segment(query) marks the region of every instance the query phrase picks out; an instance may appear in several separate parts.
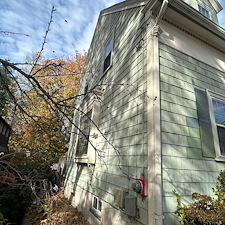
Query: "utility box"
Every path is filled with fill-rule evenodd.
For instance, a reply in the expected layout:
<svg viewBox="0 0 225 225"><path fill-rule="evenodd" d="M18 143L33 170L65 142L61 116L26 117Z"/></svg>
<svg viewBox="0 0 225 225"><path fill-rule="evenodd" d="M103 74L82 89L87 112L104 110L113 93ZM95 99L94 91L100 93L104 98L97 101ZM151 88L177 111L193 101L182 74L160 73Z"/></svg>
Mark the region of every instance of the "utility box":
<svg viewBox="0 0 225 225"><path fill-rule="evenodd" d="M124 204L126 192L126 190L122 188L115 188L114 191L114 204L119 207L122 208L124 208Z"/></svg>
<svg viewBox="0 0 225 225"><path fill-rule="evenodd" d="M126 197L125 195L125 212L128 216L133 217L137 216L136 215L137 207L137 198L135 196L131 195L127 195Z"/></svg>

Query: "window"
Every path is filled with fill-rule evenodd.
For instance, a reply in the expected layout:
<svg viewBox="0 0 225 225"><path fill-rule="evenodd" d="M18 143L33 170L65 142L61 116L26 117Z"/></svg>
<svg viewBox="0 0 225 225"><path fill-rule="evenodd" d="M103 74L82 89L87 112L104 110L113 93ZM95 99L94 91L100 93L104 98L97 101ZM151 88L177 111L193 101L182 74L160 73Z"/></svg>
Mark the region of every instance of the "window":
<svg viewBox="0 0 225 225"><path fill-rule="evenodd" d="M87 154L88 145L89 141L90 130L91 126L91 122L92 110L91 110L85 114L81 116L80 123L80 127L79 127L81 131L78 137L77 149L76 153L79 157L80 156L84 154Z"/></svg>
<svg viewBox="0 0 225 225"><path fill-rule="evenodd" d="M96 154L95 150L96 143L98 136L99 131L98 130L98 123L100 111L100 98L102 94L102 91L98 90L97 90L92 93L87 94L79 108L79 127L78 136L77 134L75 149L76 147L75 162L79 163L92 164L96 163L95 162L95 154Z"/></svg>
<svg viewBox="0 0 225 225"><path fill-rule="evenodd" d="M104 64L103 68L103 72L104 72L110 67L112 63L111 61L113 46L113 39L109 39L111 40L107 43L105 50Z"/></svg>
<svg viewBox="0 0 225 225"><path fill-rule="evenodd" d="M202 154L205 157L213 158L219 161L225 161L225 97L215 93L208 90L203 90L195 88L196 103L200 135Z"/></svg>
<svg viewBox="0 0 225 225"><path fill-rule="evenodd" d="M93 195L91 210L91 212L99 218L101 217L102 203L98 197L94 196Z"/></svg>
<svg viewBox="0 0 225 225"><path fill-rule="evenodd" d="M199 11L201 14L208 18L210 18L209 11L202 7L203 6L198 5Z"/></svg>
<svg viewBox="0 0 225 225"><path fill-rule="evenodd" d="M225 156L225 102L222 102L216 99L212 99L212 103L214 115L215 123L217 134L220 151L221 155L224 156Z"/></svg>

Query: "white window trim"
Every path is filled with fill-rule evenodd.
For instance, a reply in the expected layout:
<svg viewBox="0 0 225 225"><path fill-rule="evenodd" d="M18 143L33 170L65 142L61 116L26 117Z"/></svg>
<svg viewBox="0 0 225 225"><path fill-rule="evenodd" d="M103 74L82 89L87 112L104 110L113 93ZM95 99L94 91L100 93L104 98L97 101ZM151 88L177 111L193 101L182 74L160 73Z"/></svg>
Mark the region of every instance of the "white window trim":
<svg viewBox="0 0 225 225"><path fill-rule="evenodd" d="M220 149L218 134L217 129L217 124L215 120L214 110L213 107L212 100L215 100L220 101L225 103L225 97L221 95L208 90L207 89L208 100L209 104L210 118L212 126L213 135L215 150L216 156L215 160L218 161L225 162L225 155L222 155Z"/></svg>
<svg viewBox="0 0 225 225"><path fill-rule="evenodd" d="M114 31L113 34L109 36L109 39L108 37L104 45L104 55L102 65L102 69L103 73L102 71L102 76L106 74L112 66L113 64L114 48ZM106 48L108 44L109 44L112 39L112 46L111 57L110 64L107 68L107 69L104 70L104 64L106 57Z"/></svg>
<svg viewBox="0 0 225 225"><path fill-rule="evenodd" d="M93 196L92 199L92 203L90 211L96 216L100 219L101 217L101 211L99 209L99 204L101 201L101 208L102 206L102 202L97 196ZM97 210L94 206L94 200L97 199Z"/></svg>
<svg viewBox="0 0 225 225"><path fill-rule="evenodd" d="M80 108L83 113L88 113L92 108L91 122L92 120L90 129L89 140L87 150L87 154L83 154L79 156L76 155L76 150L75 153L75 162L78 163L91 164L95 164L96 154L96 152L94 146L97 146L97 141L95 137L95 136L99 134L98 125L99 121L100 107L100 98L102 94L102 91L97 90L99 91L94 91L90 94L86 96L83 102L80 106ZM77 149L78 141L80 132L78 130L78 134L76 138L76 142L75 149ZM79 118L79 123L78 127L80 127L80 120Z"/></svg>

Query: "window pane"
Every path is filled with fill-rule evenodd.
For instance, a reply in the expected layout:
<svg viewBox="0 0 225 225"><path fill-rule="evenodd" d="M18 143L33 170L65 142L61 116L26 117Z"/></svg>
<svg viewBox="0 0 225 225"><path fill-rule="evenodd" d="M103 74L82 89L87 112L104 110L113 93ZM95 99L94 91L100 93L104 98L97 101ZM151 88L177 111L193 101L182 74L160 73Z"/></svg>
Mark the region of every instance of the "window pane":
<svg viewBox="0 0 225 225"><path fill-rule="evenodd" d="M92 110L90 110L87 114L81 117L80 122L80 129L83 133L80 132L79 134L78 141L77 150L76 154L78 155L87 154L87 151L89 139L90 130L91 122Z"/></svg>
<svg viewBox="0 0 225 225"><path fill-rule="evenodd" d="M93 208L97 209L97 200L99 200L95 197L94 196L93 204Z"/></svg>
<svg viewBox="0 0 225 225"><path fill-rule="evenodd" d="M213 102L212 100L213 106L215 118L216 123L225 125L225 104L221 102L213 100Z"/></svg>
<svg viewBox="0 0 225 225"><path fill-rule="evenodd" d="M111 55L113 47L113 40L111 39L108 43L105 49L105 56L104 61L103 72L104 72L108 69L111 64Z"/></svg>
<svg viewBox="0 0 225 225"><path fill-rule="evenodd" d="M200 13L209 18L209 11L199 5L198 4L199 11Z"/></svg>
<svg viewBox="0 0 225 225"><path fill-rule="evenodd" d="M106 53L105 57L106 57L112 52L113 44L112 38L107 45L106 48Z"/></svg>
<svg viewBox="0 0 225 225"><path fill-rule="evenodd" d="M225 155L225 128L217 126L218 135L220 147L221 153L223 155Z"/></svg>
<svg viewBox="0 0 225 225"><path fill-rule="evenodd" d="M99 205L98 210L101 211L102 207L102 203L99 199Z"/></svg>
<svg viewBox="0 0 225 225"><path fill-rule="evenodd" d="M111 52L106 58L104 62L104 67L103 71L104 71L110 66L111 62Z"/></svg>

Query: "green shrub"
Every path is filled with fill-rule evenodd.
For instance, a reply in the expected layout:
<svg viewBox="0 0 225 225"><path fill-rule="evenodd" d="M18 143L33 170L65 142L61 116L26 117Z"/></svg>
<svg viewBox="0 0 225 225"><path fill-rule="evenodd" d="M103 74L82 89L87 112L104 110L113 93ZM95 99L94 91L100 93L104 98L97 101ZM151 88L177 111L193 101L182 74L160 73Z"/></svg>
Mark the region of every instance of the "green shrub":
<svg viewBox="0 0 225 225"><path fill-rule="evenodd" d="M9 219L11 223L18 224L22 223L23 217L31 203L31 192L29 188L19 188L15 186L5 185L1 188L0 193L0 197L1 211L4 216Z"/></svg>
<svg viewBox="0 0 225 225"><path fill-rule="evenodd" d="M7 221L7 218L6 220L1 212L0 213L0 225L4 225Z"/></svg>

